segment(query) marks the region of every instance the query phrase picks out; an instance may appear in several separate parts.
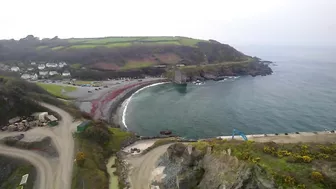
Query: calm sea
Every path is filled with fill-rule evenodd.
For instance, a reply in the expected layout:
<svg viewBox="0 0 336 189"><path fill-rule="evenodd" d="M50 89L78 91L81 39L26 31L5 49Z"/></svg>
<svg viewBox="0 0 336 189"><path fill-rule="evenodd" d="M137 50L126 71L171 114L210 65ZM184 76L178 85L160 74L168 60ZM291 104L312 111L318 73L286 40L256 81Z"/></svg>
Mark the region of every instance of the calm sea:
<svg viewBox="0 0 336 189"><path fill-rule="evenodd" d="M275 65L271 66L274 72L273 76L255 77L246 76L219 82L208 81L203 85L198 86L191 84L187 86L186 90L179 88L172 84L159 85L147 88L134 95L129 104L126 113L126 123L129 129L141 135L148 136L157 135L161 130L170 129L175 134L189 138L203 138L231 134L234 128L248 134L293 132L300 131L320 131L326 129L336 129L336 50L331 48L264 47L244 46L237 49L247 54L257 56L266 60L274 61Z"/></svg>

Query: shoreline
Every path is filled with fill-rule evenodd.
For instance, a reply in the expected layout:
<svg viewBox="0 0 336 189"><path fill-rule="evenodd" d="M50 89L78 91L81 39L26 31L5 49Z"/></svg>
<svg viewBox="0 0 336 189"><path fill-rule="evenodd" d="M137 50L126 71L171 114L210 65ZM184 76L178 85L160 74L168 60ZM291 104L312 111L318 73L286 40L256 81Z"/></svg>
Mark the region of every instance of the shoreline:
<svg viewBox="0 0 336 189"><path fill-rule="evenodd" d="M117 108L111 115L111 122L112 122L117 125L122 129L129 131L130 131L128 127L127 128L126 119L127 109L130 102L134 95L147 88L159 85L170 83L171 82L161 82L163 81L156 83L149 84L151 85L146 85L140 88L133 92L128 93L131 94L129 97L119 103Z"/></svg>

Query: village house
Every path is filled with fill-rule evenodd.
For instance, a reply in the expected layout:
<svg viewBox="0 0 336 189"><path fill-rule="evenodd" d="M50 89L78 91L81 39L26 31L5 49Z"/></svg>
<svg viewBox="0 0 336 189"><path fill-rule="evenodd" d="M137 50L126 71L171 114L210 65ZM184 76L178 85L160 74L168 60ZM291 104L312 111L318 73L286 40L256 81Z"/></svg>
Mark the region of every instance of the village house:
<svg viewBox="0 0 336 189"><path fill-rule="evenodd" d="M48 63L47 62L46 67L50 68L54 68L58 67L58 64L56 63Z"/></svg>
<svg viewBox="0 0 336 189"><path fill-rule="evenodd" d="M11 67L11 71L16 72L20 71L20 68L16 66L15 67Z"/></svg>
<svg viewBox="0 0 336 189"><path fill-rule="evenodd" d="M39 74L41 76L47 76L48 75L48 71L40 71Z"/></svg>
<svg viewBox="0 0 336 189"><path fill-rule="evenodd" d="M163 64L159 65L155 65L154 67L159 68L166 68L167 66Z"/></svg>
<svg viewBox="0 0 336 189"><path fill-rule="evenodd" d="M61 68L64 68L62 67L66 66L68 65L64 62L61 62L57 65Z"/></svg>
<svg viewBox="0 0 336 189"><path fill-rule="evenodd" d="M57 71L50 71L49 74L51 76L59 74Z"/></svg>
<svg viewBox="0 0 336 189"><path fill-rule="evenodd" d="M3 64L0 63L0 70L4 70L5 71L9 69L9 67L7 65Z"/></svg>
<svg viewBox="0 0 336 189"><path fill-rule="evenodd" d="M43 64L39 64L38 67L39 70L41 70L45 69L46 66Z"/></svg>
<svg viewBox="0 0 336 189"><path fill-rule="evenodd" d="M36 65L36 62L31 62L31 65Z"/></svg>
<svg viewBox="0 0 336 189"><path fill-rule="evenodd" d="M71 76L71 73L68 71L64 71L62 74L62 76Z"/></svg>
<svg viewBox="0 0 336 189"><path fill-rule="evenodd" d="M27 80L31 78L31 75L29 74L24 74L20 77L23 79Z"/></svg>
<svg viewBox="0 0 336 189"><path fill-rule="evenodd" d="M37 80L38 79L38 75L36 73L34 74L24 74L20 77L23 79L29 80L27 79L33 80Z"/></svg>
<svg viewBox="0 0 336 189"><path fill-rule="evenodd" d="M30 67L26 69L29 71L31 71L35 69L31 67Z"/></svg>
<svg viewBox="0 0 336 189"><path fill-rule="evenodd" d="M176 64L177 67L184 67L186 65L184 64Z"/></svg>
<svg viewBox="0 0 336 189"><path fill-rule="evenodd" d="M36 74L31 74L30 77L31 80L37 80L38 79L38 75L35 73Z"/></svg>

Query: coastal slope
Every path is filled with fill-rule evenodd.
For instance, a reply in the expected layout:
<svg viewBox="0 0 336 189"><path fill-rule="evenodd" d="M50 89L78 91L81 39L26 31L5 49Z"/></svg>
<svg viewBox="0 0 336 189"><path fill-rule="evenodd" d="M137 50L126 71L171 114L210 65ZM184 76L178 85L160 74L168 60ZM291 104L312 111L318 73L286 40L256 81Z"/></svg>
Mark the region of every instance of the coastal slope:
<svg viewBox="0 0 336 189"><path fill-rule="evenodd" d="M116 37L69 39L61 39L57 37L50 39L40 39L29 34L28 36L19 40L0 40L0 63L11 66L18 66L23 69L31 67L30 62L42 63L51 62L59 62L66 61L70 66L56 69L60 71L70 71L73 77L84 79L99 80L118 77L140 77L146 75L159 76L174 68L178 67L220 65L224 65L230 69L221 73L265 75L270 74L270 72L249 64L249 63L254 62L252 57L244 54L227 44L223 44L214 40L203 40L184 37ZM237 69L236 65L242 65L247 71ZM259 70L253 72L249 71L256 69ZM218 68L215 66L210 69ZM29 70L33 72L36 70ZM221 66L221 69L225 68Z"/></svg>

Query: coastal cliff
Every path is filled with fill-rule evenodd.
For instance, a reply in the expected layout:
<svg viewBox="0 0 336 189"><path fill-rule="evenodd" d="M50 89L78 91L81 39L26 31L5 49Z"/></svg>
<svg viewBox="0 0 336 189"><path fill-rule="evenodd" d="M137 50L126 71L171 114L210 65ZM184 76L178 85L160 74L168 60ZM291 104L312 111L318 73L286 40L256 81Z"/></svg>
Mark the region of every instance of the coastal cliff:
<svg viewBox="0 0 336 189"><path fill-rule="evenodd" d="M262 189L285 188L332 188L336 187L335 178L336 171L317 166L322 164L335 165L335 146L330 144L322 146L317 144L293 144L281 145L273 143L260 143L237 141L228 141L215 139L211 141L201 141L187 145L181 143L177 143L170 146L165 154L160 158L158 165L165 167L163 172L164 176L159 179L153 180L152 186L157 186L161 189L213 189L224 188L228 189L249 188L253 189L258 188Z"/></svg>
<svg viewBox="0 0 336 189"><path fill-rule="evenodd" d="M230 76L242 76L251 75L252 77L259 76L264 76L269 75L273 73L272 69L269 66L270 63L266 63L257 58L250 58L246 61L238 62L233 62L218 64L210 65L192 66L188 66L180 69L182 73L187 77L187 81L204 80L220 80Z"/></svg>

